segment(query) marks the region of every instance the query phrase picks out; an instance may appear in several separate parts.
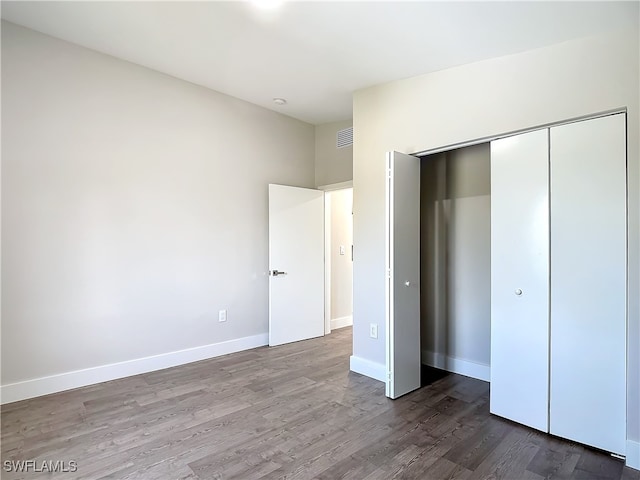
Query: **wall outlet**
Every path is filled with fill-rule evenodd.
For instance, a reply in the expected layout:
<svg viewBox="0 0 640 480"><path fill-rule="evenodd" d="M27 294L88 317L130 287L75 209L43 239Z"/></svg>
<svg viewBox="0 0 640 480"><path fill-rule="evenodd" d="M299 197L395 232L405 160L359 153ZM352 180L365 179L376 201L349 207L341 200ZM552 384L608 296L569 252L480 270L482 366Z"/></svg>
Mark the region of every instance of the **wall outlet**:
<svg viewBox="0 0 640 480"><path fill-rule="evenodd" d="M370 337L376 339L378 338L378 325L373 323L371 323L370 326Z"/></svg>
<svg viewBox="0 0 640 480"><path fill-rule="evenodd" d="M227 320L227 310L219 310L219 322L226 322Z"/></svg>

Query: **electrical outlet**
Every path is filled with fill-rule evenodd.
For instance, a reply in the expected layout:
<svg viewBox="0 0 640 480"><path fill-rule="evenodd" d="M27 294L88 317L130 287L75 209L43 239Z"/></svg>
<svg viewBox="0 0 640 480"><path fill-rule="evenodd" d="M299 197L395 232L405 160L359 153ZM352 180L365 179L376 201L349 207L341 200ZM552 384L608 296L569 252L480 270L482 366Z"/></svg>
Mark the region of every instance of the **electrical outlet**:
<svg viewBox="0 0 640 480"><path fill-rule="evenodd" d="M371 323L370 326L370 337L376 339L378 338L378 325L373 323Z"/></svg>
<svg viewBox="0 0 640 480"><path fill-rule="evenodd" d="M219 310L219 322L226 322L227 320L227 310Z"/></svg>

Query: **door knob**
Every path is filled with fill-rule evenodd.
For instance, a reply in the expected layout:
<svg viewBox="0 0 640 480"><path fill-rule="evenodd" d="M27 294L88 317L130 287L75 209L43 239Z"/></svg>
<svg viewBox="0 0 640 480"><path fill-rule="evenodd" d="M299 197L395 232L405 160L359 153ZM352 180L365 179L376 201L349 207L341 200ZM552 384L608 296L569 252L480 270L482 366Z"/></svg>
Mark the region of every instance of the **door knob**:
<svg viewBox="0 0 640 480"><path fill-rule="evenodd" d="M515 293L517 296L521 296L523 293L522 289L519 288L515 290Z"/></svg>
<svg viewBox="0 0 640 480"><path fill-rule="evenodd" d="M410 285L410 281L405 281L405 286L409 287Z"/></svg>

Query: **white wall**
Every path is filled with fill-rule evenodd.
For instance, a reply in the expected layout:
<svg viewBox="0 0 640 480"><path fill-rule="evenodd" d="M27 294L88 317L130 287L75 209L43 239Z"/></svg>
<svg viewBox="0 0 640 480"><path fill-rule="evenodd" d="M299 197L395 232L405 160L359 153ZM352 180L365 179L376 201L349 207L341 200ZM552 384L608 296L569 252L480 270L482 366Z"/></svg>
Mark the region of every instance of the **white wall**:
<svg viewBox="0 0 640 480"><path fill-rule="evenodd" d="M336 148L336 136L338 131L352 126L352 120L347 121L335 122L315 126L315 178L316 186L322 186L345 182L353 179L353 146Z"/></svg>
<svg viewBox="0 0 640 480"><path fill-rule="evenodd" d="M7 385L62 373L194 348L202 355L263 343L268 330L267 183L278 183L309 187L314 186L314 127L250 104L138 66L2 22L2 380L4 400L15 397ZM228 309L228 322L218 323L218 309ZM197 350L200 346L230 342L221 349ZM101 379L98 370L84 379ZM194 358L189 351L179 358Z"/></svg>
<svg viewBox="0 0 640 480"><path fill-rule="evenodd" d="M352 232L352 209L353 189L349 188L325 193L330 196L331 216L331 298L331 322L342 318L342 327L346 321L346 317L351 317L353 304L352 283L353 264L351 258ZM340 246L344 246L344 254L340 255Z"/></svg>
<svg viewBox="0 0 640 480"><path fill-rule="evenodd" d="M489 144L482 144L424 157L421 161L421 341L423 363L440 368L489 380L490 350L490 149Z"/></svg>
<svg viewBox="0 0 640 480"><path fill-rule="evenodd" d="M354 94L354 343L354 356L364 362L384 368L386 335L384 329L384 273L385 151L395 150L412 153L624 107L628 110L629 271L628 439L634 442L640 441L640 284L639 279L640 163L639 158L640 68L639 30L634 30L577 40L364 89ZM368 338L368 323L379 324L379 339Z"/></svg>

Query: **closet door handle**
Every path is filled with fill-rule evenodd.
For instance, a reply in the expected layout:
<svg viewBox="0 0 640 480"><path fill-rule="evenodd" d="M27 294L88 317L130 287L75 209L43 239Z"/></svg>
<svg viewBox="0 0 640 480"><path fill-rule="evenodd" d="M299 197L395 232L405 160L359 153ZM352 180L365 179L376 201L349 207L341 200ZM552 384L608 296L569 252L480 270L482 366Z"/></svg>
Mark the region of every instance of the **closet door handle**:
<svg viewBox="0 0 640 480"><path fill-rule="evenodd" d="M518 296L521 296L523 294L523 290L519 288L515 290L515 294Z"/></svg>

